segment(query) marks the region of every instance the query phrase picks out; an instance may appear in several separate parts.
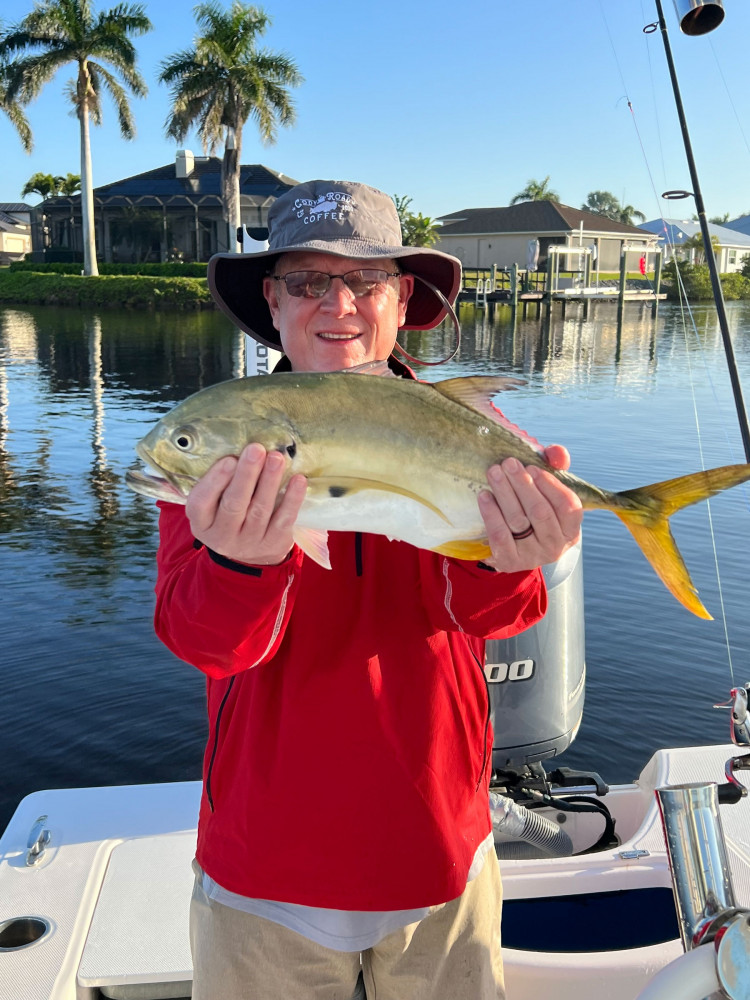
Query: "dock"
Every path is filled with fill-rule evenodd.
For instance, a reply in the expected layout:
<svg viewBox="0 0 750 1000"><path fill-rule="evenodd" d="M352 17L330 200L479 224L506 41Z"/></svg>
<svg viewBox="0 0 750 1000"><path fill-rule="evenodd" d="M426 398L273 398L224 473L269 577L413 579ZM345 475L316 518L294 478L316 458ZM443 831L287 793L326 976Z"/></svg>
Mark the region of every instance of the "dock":
<svg viewBox="0 0 750 1000"><path fill-rule="evenodd" d="M661 267L661 252L651 251L656 256L653 278L646 276L636 278L628 277L627 264L629 254L642 252L642 248L623 247L619 278L599 279L593 268L589 247L550 246L545 270L523 270L516 263L508 267L464 267L458 302L472 302L478 309L498 304L507 304L514 308L522 307L525 315L529 305L534 303L549 310L554 303L562 303L563 312L567 303L603 301L617 302L620 308L627 302L651 303L654 316L659 302L668 297L660 291ZM585 266L577 270L561 270L561 259L571 255L584 260Z"/></svg>

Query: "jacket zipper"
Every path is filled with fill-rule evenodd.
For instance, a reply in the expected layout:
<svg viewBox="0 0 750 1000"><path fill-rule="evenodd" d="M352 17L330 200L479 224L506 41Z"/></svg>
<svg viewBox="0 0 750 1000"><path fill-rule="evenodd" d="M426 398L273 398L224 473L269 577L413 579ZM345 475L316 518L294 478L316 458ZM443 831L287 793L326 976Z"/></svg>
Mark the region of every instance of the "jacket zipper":
<svg viewBox="0 0 750 1000"><path fill-rule="evenodd" d="M356 575L360 578L363 574L363 540L361 532L355 532L355 565Z"/></svg>
<svg viewBox="0 0 750 1000"><path fill-rule="evenodd" d="M477 783L474 792L478 792L481 784L487 763L487 741L488 733L491 721L491 706L487 679L479 659L473 649L469 649L481 672L485 688L487 704L487 711L484 730L482 763Z"/></svg>
<svg viewBox="0 0 750 1000"><path fill-rule="evenodd" d="M206 794L211 812L215 811L211 784L214 764L218 748L222 715L227 701L236 679L236 674L231 679L220 704L216 719L213 746L206 779Z"/></svg>

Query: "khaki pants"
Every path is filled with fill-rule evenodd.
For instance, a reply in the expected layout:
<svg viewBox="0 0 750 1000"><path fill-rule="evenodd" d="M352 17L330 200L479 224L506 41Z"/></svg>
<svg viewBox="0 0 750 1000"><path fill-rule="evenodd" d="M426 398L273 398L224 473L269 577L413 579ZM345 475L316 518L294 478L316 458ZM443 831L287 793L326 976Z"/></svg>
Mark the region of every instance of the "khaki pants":
<svg viewBox="0 0 750 1000"><path fill-rule="evenodd" d="M351 1000L361 968L369 1000L505 1000L499 930L502 898L498 863L491 851L479 876L468 884L464 894L455 900L435 907L424 919L393 932L362 954L337 951L323 947L278 924L209 900L197 878L190 911L190 934L194 968L192 1000Z"/></svg>

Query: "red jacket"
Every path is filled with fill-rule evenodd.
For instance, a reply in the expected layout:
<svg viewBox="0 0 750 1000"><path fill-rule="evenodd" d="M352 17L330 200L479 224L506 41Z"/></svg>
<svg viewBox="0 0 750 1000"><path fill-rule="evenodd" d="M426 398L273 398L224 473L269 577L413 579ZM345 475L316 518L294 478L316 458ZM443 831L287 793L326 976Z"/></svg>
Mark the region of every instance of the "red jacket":
<svg viewBox="0 0 750 1000"><path fill-rule="evenodd" d="M511 636L536 623L547 608L541 572L501 574L369 534L333 533L328 537L333 571L324 570L296 549L283 565L259 569L228 563L193 541L183 507L161 503L156 630L173 653L206 672L209 726L196 856L202 868L226 889L246 896L339 909L376 910L416 908L448 901L463 892L474 853L492 829L487 805L492 739L484 674L484 639Z"/></svg>

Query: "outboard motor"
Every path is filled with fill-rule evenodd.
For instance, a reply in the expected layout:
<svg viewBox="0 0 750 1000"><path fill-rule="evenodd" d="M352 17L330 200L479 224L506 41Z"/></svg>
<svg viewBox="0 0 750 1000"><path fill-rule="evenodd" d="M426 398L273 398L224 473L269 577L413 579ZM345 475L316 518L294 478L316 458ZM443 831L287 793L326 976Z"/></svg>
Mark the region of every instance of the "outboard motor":
<svg viewBox="0 0 750 1000"><path fill-rule="evenodd" d="M574 740L581 721L584 701L585 670L582 552L580 542L564 554L559 561L543 568L549 599L548 611L543 620L523 633L505 640L495 640L487 642L485 672L488 685L491 717L494 731L493 766L495 770L524 767L558 755Z"/></svg>

